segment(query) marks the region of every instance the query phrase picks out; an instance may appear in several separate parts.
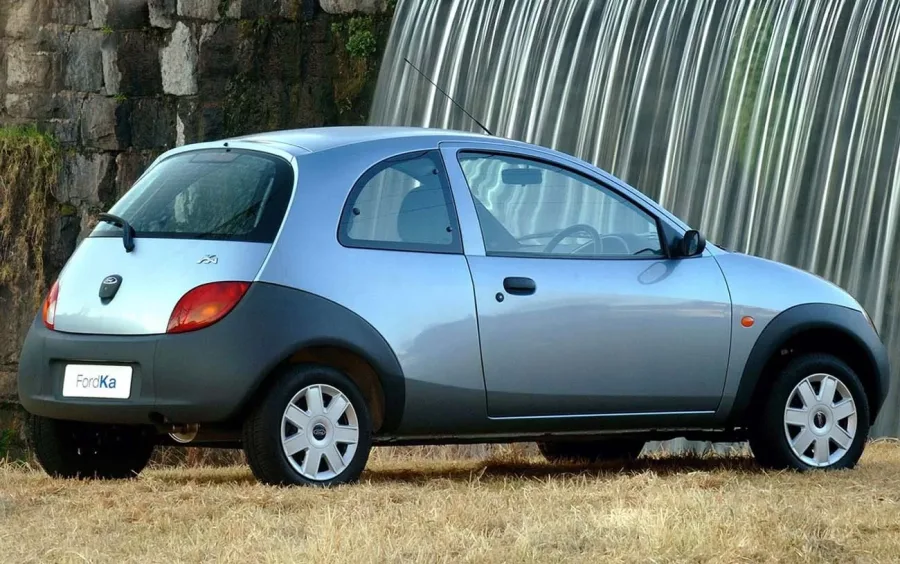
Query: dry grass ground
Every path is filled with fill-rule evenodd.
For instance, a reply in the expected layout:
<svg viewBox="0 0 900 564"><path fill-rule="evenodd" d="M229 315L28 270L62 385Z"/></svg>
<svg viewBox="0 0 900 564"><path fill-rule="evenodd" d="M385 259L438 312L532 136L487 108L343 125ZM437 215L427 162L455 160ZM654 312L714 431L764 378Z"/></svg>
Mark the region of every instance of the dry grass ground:
<svg viewBox="0 0 900 564"><path fill-rule="evenodd" d="M439 459L378 450L360 484L332 490L271 488L258 485L245 467L152 469L133 481L113 483L55 481L24 465L0 465L0 559L5 562L388 562L411 561L436 562L664 562L883 562L900 560L900 444L876 442L868 447L860 466L854 471L826 473L764 473L747 457L646 457L628 467L554 467L514 449L498 449L489 459Z"/></svg>

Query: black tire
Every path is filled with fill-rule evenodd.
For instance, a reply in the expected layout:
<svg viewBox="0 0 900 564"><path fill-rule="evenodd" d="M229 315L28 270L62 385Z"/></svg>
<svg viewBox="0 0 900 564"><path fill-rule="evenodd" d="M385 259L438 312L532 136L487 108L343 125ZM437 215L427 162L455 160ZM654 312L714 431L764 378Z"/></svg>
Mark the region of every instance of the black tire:
<svg viewBox="0 0 900 564"><path fill-rule="evenodd" d="M26 418L26 439L39 464L50 476L69 479L79 478L88 479L126 479L136 477L147 465L153 453L155 442L155 434L151 429L133 426L116 426L59 420L30 415Z"/></svg>
<svg viewBox="0 0 900 564"><path fill-rule="evenodd" d="M543 441L537 443L539 451L550 463L568 463L583 462L594 463L604 461L630 461L636 459L640 454L645 444L644 440L623 438L602 439L581 441Z"/></svg>
<svg viewBox="0 0 900 564"><path fill-rule="evenodd" d="M750 422L748 437L751 449L758 463L764 468L777 469L791 469L801 471L813 469L825 469L829 470L853 468L861 457L867 440L870 426L870 414L867 396L859 378L845 362L832 355L821 353L808 353L793 359L776 376L767 393ZM806 463L794 451L789 442L785 427L785 412L788 401L797 385L806 378L819 373L834 376L847 388L856 406L856 432L845 453L837 460L825 466L817 466ZM798 426L788 426L787 430L792 433L795 440L803 429ZM829 452L836 452L836 443L829 443ZM842 420L842 428L846 427L846 420ZM804 454L815 451L807 449ZM821 392L813 388L816 395Z"/></svg>
<svg viewBox="0 0 900 564"><path fill-rule="evenodd" d="M354 382L343 373L330 367L315 365L291 366L278 375L260 403L254 407L245 422L243 432L243 445L248 462L253 473L260 482L271 485L333 486L357 481L367 463L372 444L372 424L368 406L362 394ZM359 434L355 452L345 469L331 479L313 480L304 476L291 464L282 446L281 432L282 420L285 411L294 396L309 386L322 384L334 387L346 396L356 413Z"/></svg>

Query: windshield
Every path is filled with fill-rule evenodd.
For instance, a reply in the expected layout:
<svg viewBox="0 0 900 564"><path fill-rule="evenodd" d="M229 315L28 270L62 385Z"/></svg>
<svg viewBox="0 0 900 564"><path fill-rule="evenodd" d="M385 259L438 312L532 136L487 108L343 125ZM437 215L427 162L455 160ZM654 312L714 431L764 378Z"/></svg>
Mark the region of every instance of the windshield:
<svg viewBox="0 0 900 564"><path fill-rule="evenodd" d="M272 242L280 226L291 195L294 182L292 168L284 159L260 152L223 148L182 153L166 159L154 167L133 186L109 212L126 220L133 228L137 238L198 238L258 242ZM93 237L122 236L121 228L101 221L92 233Z"/></svg>

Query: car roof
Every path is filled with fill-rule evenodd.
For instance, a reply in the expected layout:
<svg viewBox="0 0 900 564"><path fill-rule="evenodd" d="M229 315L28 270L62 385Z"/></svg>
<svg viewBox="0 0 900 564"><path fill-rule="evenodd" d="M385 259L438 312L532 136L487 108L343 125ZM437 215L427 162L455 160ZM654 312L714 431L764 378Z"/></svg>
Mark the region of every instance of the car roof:
<svg viewBox="0 0 900 564"><path fill-rule="evenodd" d="M320 127L275 131L255 134L233 138L232 140L266 143L274 143L296 147L310 153L320 152L349 145L405 137L433 138L436 142L462 140L498 140L513 144L522 144L522 142L478 133L445 129L399 126L328 126Z"/></svg>
<svg viewBox="0 0 900 564"><path fill-rule="evenodd" d="M161 155L159 159L182 152L211 147L217 147L224 143L226 147L230 141L246 144L258 143L294 156L327 151L341 147L404 138L419 138L436 148L443 142L477 141L535 150L562 160L583 165L613 184L637 197L684 230L690 229L683 221L655 201L612 174L570 154L541 145L494 135L449 129L406 126L388 126L363 125L359 126L324 126L257 133L214 141L198 142L174 148Z"/></svg>

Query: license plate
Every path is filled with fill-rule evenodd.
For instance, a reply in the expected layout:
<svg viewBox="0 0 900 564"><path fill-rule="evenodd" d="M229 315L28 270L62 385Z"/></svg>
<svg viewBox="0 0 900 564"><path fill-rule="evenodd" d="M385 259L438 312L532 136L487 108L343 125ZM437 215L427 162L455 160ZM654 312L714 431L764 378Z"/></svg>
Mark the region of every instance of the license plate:
<svg viewBox="0 0 900 564"><path fill-rule="evenodd" d="M132 366L119 366L85 365L66 365L64 377L63 397L128 399L130 395L132 376Z"/></svg>

